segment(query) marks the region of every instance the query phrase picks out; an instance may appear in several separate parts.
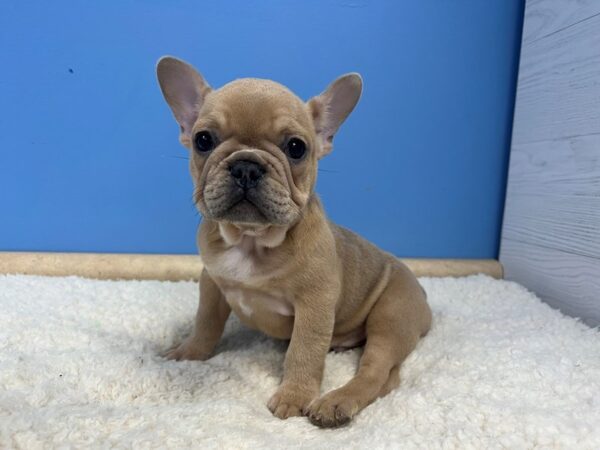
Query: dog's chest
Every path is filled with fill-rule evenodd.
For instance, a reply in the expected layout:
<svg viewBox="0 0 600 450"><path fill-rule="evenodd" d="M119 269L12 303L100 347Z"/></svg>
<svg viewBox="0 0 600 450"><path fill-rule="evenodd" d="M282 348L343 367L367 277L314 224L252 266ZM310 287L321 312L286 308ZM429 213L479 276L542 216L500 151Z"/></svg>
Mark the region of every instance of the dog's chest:
<svg viewBox="0 0 600 450"><path fill-rule="evenodd" d="M216 262L217 275L226 279L241 282L248 281L255 277L258 271L257 264L258 266L257 256L250 254L242 249L237 247L231 247L218 256Z"/></svg>
<svg viewBox="0 0 600 450"><path fill-rule="evenodd" d="M225 287L222 290L227 302L238 315L246 318L250 318L255 321L273 314L289 317L294 316L294 311L293 306L290 300L284 293L276 291L270 292L264 292L235 287Z"/></svg>
<svg viewBox="0 0 600 450"><path fill-rule="evenodd" d="M211 268L220 280L220 288L228 303L239 316L255 321L260 321L275 314L280 316L291 317L294 313L291 295L275 287L268 287L272 274L265 272L263 259L265 255L260 251L250 251L246 248L234 246L221 253L215 260Z"/></svg>

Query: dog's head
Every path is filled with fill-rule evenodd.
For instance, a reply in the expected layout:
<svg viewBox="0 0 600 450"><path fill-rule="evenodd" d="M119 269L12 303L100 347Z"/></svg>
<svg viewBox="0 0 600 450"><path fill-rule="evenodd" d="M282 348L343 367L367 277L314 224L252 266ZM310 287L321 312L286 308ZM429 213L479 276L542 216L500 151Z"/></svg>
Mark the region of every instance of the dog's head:
<svg viewBox="0 0 600 450"><path fill-rule="evenodd" d="M238 79L214 91L196 70L187 63L172 57L163 57L158 62L157 75L162 92L180 126L180 141L190 152L190 168L195 187L194 200L201 213L207 218L223 223L253 227L262 227L266 225L288 226L296 222L301 215L315 185L318 160L331 151L334 134L355 106L360 96L363 82L358 74L346 74L335 80L324 92L305 103L284 86L269 80L253 79Z"/></svg>

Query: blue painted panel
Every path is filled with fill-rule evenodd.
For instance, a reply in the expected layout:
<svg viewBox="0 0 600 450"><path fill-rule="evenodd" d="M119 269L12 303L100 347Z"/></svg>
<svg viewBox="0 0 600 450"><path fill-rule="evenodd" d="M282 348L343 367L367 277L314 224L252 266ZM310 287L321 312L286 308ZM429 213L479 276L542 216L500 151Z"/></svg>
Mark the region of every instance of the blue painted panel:
<svg viewBox="0 0 600 450"><path fill-rule="evenodd" d="M177 127L156 85L154 63L163 54L174 54L195 64L214 87L242 76L271 78L284 83L305 99L318 93L335 77L347 71L360 71L366 83L362 100L335 140L334 153L323 161L317 186L330 216L398 255L420 257L496 257L500 229L523 4L522 0L430 1L304 0L153 1L123 0L117 2L35 1L7 1L0 5L0 250L195 253L194 231L200 219L193 207L185 150L177 143Z"/></svg>

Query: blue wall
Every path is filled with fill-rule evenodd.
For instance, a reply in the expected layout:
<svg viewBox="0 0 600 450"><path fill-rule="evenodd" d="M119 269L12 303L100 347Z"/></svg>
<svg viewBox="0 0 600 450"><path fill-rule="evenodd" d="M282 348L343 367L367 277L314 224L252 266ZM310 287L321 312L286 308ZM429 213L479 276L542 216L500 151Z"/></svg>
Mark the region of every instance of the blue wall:
<svg viewBox="0 0 600 450"><path fill-rule="evenodd" d="M0 13L0 250L195 253L194 231L200 219L193 207L185 150L176 142L178 129L158 89L154 73L155 61L163 54L177 55L195 64L214 87L242 76L271 78L286 84L304 98L317 94L335 77L347 71L360 71L366 84L362 100L336 139L334 153L323 161L317 188L331 217L400 256L426 257L496 257L499 238L523 5L521 0L423 1L370 0L245 1L122 0L110 2L3 0Z"/></svg>

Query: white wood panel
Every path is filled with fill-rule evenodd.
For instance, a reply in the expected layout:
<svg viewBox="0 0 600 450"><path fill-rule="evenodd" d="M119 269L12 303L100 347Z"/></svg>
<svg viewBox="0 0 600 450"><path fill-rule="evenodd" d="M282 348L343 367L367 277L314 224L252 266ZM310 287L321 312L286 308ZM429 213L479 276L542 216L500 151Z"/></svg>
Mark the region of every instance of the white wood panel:
<svg viewBox="0 0 600 450"><path fill-rule="evenodd" d="M596 259L600 253L600 239L598 235L598 225L600 221L600 197L588 197L574 198L567 195L555 194L550 195L536 194L517 194L521 196L518 202L511 202L505 214L507 218L518 218L518 220L508 220L503 229L503 236L507 239L518 240Z"/></svg>
<svg viewBox="0 0 600 450"><path fill-rule="evenodd" d="M515 144L512 149L503 234L504 238L524 241L594 258L600 256L600 135L596 135L519 145Z"/></svg>
<svg viewBox="0 0 600 450"><path fill-rule="evenodd" d="M548 141L542 141L521 145L513 142L510 163L510 182L508 186L508 191L515 194L522 192L545 194L556 192L556 187L560 186L559 192L564 195L579 196L600 196L600 134L596 135L577 136Z"/></svg>
<svg viewBox="0 0 600 450"><path fill-rule="evenodd" d="M500 258L504 266L506 278L517 281L534 291L550 304L593 325L600 325L600 1L529 0L526 8L519 74Z"/></svg>
<svg viewBox="0 0 600 450"><path fill-rule="evenodd" d="M563 30L595 15L600 13L600 1L596 0L532 0L527 2L526 7L527 26L524 30L523 35L523 43L527 44L533 41L541 39L549 35Z"/></svg>
<svg viewBox="0 0 600 450"><path fill-rule="evenodd" d="M577 136L600 134L600 14L590 19L522 47L518 81L517 102L513 132L513 142L519 144ZM528 15L525 19L525 29L528 25Z"/></svg>
<svg viewBox="0 0 600 450"><path fill-rule="evenodd" d="M564 313L581 318L587 323L593 326L600 325L600 259L583 257L579 255L575 255L550 248L541 247L523 242L518 242L508 239L503 239L501 254L501 260L505 269L505 277L510 280L518 282L538 294L549 304L555 308L561 309Z"/></svg>

